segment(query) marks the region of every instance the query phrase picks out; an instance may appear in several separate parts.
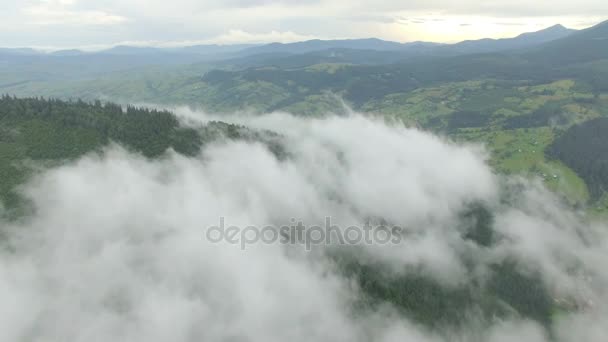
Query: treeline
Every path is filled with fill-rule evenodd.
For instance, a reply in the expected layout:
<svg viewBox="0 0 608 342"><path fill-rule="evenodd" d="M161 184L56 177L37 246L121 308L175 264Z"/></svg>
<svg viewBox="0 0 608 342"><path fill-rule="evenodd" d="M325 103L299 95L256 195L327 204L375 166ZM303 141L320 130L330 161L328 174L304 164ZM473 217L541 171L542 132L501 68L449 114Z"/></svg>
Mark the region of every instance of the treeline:
<svg viewBox="0 0 608 342"><path fill-rule="evenodd" d="M560 102L549 102L533 112L529 114L520 115L507 118L504 123L503 127L506 129L532 128L555 125L563 125L568 123L568 120L563 111Z"/></svg>
<svg viewBox="0 0 608 342"><path fill-rule="evenodd" d="M492 116L478 111L458 111L453 113L449 116L448 123L448 127L451 132L457 129L464 128L483 127L489 125L492 119Z"/></svg>
<svg viewBox="0 0 608 342"><path fill-rule="evenodd" d="M579 176L583 178L587 184L591 195L595 199L599 198L608 188L608 118L597 118L572 127L554 141L548 148L546 152L549 156L560 160L576 172Z"/></svg>
<svg viewBox="0 0 608 342"><path fill-rule="evenodd" d="M194 129L181 127L176 117L168 112L129 106L125 108L117 104L96 102L88 103L81 101L63 101L54 99L32 98L17 98L5 95L0 97L0 208L9 209L0 215L18 216L26 206L21 197L15 190L17 185L24 183L32 172L29 161L36 161L36 165L55 165L59 162L77 158L89 152L97 150L113 142L117 143L134 152L140 153L147 157L155 157L164 153L170 147L182 154L191 155L198 152L202 143L199 131Z"/></svg>
<svg viewBox="0 0 608 342"><path fill-rule="evenodd" d="M560 308L553 302L549 288L538 275L524 271L514 260L507 259L490 266L484 280L475 279L476 260L468 260L464 254L460 256L470 272L471 280L458 286L446 286L416 268L405 268L397 272L392 268L358 258L351 251L343 250L333 255L342 272L356 283L361 292L363 298L358 305L359 309L377 308L389 303L415 322L436 329L446 327L464 327L472 320L482 324L484 319L489 319L484 323L490 323L494 320L513 316L536 321L550 331L554 312ZM475 204L461 213L459 220L455 227L461 234L462 239L482 247L491 247L501 243L502 236L495 231L494 214L482 204Z"/></svg>
<svg viewBox="0 0 608 342"><path fill-rule="evenodd" d="M217 90L220 95L219 101L223 103L232 98L238 100L242 83L265 82L284 90L292 97L280 105L286 105L297 102L307 96L327 92L340 94L356 108L360 107L369 101L381 99L390 94L408 92L418 88L449 82L457 82L478 79L494 79L503 82L518 80L526 80L532 83L546 83L562 78L565 71L530 62L520 57L507 54L486 54L456 57L432 57L416 59L390 65L345 65L330 72L308 68L284 69L275 67L253 68L231 71L213 70L204 75L202 80ZM240 103L227 101L237 109Z"/></svg>
<svg viewBox="0 0 608 342"><path fill-rule="evenodd" d="M85 154L102 148L113 142L118 144L131 151L152 158L162 155L170 148L179 153L190 156L198 154L204 144L221 139L255 141L263 143L278 157L284 157L285 153L279 136L270 132L252 130L246 127L220 122L213 122L194 128L181 126L176 116L168 111L129 106L125 107L112 103L73 101L38 98L17 98L5 95L0 97L0 207L17 208L22 204L19 197L15 192L15 187L26 181L31 171L27 166L27 160L37 161L36 165L56 164L61 161L79 158Z"/></svg>
<svg viewBox="0 0 608 342"><path fill-rule="evenodd" d="M80 101L64 101L55 99L33 98L16 98L4 95L0 100L0 123L5 127L24 128L28 131L35 130L23 141L31 143L33 139L39 139L43 150L31 151L29 156L38 159L69 157L105 144L112 140L149 157L159 156L170 147L183 154L192 154L197 152L200 147L200 137L195 129L181 127L176 117L170 112L130 106L124 108L118 104L97 102L91 103ZM62 140L61 137L68 138L75 130L83 134L79 141ZM77 153L64 153L65 148Z"/></svg>

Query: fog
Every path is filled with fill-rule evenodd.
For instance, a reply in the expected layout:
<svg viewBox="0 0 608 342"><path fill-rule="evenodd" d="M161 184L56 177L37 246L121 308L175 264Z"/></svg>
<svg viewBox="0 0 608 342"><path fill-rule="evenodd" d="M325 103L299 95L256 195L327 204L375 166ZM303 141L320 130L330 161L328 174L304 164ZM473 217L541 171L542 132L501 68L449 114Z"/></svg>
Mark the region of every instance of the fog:
<svg viewBox="0 0 608 342"><path fill-rule="evenodd" d="M170 151L159 160L150 160L113 145L101 152L40 172L20 190L33 206L33 213L25 218L1 223L3 236L0 260L0 341L461 341L603 341L608 333L607 293L608 271L602 263L608 258L607 228L568 208L539 182L495 175L486 163L487 153L482 146L457 144L431 134L355 114L317 119L298 118L281 112L259 116L233 115L221 119L279 133L287 155L280 159L262 143L239 141L220 141L206 145L197 157L185 157ZM345 246L317 245L309 252L300 243L254 243L247 245L209 241L207 231L225 218L227 226L278 226L300 221L307 225L321 225L329 216L340 229L378 219L407 229L398 244L361 243L350 247L361 261L387 265L387 272L397 275L416 272L448 288L486 279L490 264L513 259L522 271L538 274L554 299L576 303L576 310L560 312L552 331L522 317L496 319L487 324L473 316L464 327L431 330L387 302L364 311L355 308L363 289L341 271L330 255ZM459 225L462 212L478 202L491 209L494 216L494 228L501 238L492 246L481 246L463 238ZM208 114L177 110L191 124L217 119Z"/></svg>

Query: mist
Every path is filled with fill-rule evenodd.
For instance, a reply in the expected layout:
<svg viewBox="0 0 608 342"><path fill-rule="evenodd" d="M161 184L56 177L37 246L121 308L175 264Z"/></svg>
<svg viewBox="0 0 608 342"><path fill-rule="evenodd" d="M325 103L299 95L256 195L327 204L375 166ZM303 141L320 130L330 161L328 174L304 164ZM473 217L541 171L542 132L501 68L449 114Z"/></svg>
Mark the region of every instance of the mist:
<svg viewBox="0 0 608 342"><path fill-rule="evenodd" d="M207 144L196 157L185 157L169 150L162 158L152 161L116 145L66 164L41 171L19 190L33 205L33 215L0 224L5 237L0 250L0 341L497 341L603 341L608 332L607 292L608 272L603 263L608 256L607 227L571 209L539 182L496 175L486 163L488 155L483 146L458 144L433 134L353 113L310 120L281 112L259 116L243 115L221 116L221 120L279 133L286 156L278 157L264 143L228 140ZM453 289L487 281L493 265L508 260L523 273L537 275L553 301L564 301L574 309L558 312L552 328L518 315L490 318L463 310L467 324L431 329L387 301L361 310L358 303L366 292L353 277L343 272L333 256L346 250L360 263L385 267L389 278L412 274L430 279L444 288ZM398 244L317 245L309 252L299 242L247 245L208 241L207 232L224 218L228 226L280 226L301 220L306 226L320 225L329 217L340 230L374 220L405 228ZM477 204L492 212L495 238L491 244L478 244L465 237L462 214ZM219 118L212 115L176 110L191 126Z"/></svg>

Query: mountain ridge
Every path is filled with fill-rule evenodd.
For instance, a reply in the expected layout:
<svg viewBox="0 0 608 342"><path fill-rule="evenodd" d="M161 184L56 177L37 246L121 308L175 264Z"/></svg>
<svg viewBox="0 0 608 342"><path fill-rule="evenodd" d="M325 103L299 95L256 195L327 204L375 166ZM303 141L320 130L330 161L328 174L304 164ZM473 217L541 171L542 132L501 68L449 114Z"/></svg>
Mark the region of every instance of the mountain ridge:
<svg viewBox="0 0 608 342"><path fill-rule="evenodd" d="M103 50L91 52L75 49L66 49L49 52L45 52L30 48L0 48L0 54L69 56L91 54L134 55L167 54L199 54L203 55L218 54L234 54L241 57L263 54L279 53L302 54L333 49L370 50L389 52L403 51L422 54L428 53L428 50L437 49L437 53L448 53L455 54L489 52L528 47L535 44L539 44L565 37L577 31L567 28L560 24L549 27L538 31L526 32L514 37L497 39L487 38L475 40L467 40L452 44L422 41L404 42L404 43L376 38L331 39L327 40L316 39L287 43L274 42L266 44L206 44L177 47L165 47L118 45Z"/></svg>

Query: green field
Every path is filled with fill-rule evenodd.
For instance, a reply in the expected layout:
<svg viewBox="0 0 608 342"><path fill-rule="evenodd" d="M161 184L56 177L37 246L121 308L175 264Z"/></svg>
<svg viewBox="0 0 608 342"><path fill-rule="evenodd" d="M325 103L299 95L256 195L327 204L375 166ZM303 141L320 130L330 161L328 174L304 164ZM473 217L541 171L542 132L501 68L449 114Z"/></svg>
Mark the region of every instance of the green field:
<svg viewBox="0 0 608 342"><path fill-rule="evenodd" d="M370 102L362 108L366 111L380 113L400 120L411 126L421 127L445 134L457 141L480 143L484 144L490 153L490 164L499 173L520 175L541 180L549 188L560 194L572 205L581 206L588 204L590 197L586 184L576 173L559 161L548 159L544 153L547 148L561 132L578 123L606 115L608 108L607 96L603 94L593 94L587 84L568 79L548 83L531 85L524 81L508 83L495 80L482 80L443 84L436 87L418 89L408 93L391 94L380 100ZM505 127L505 124L517 117L528 116L532 117L546 108L555 113L561 120L544 124L532 122L531 127L519 128ZM481 127L450 127L450 118L455 112L472 113L479 113L487 118ZM594 208L606 208L605 201L591 204Z"/></svg>

